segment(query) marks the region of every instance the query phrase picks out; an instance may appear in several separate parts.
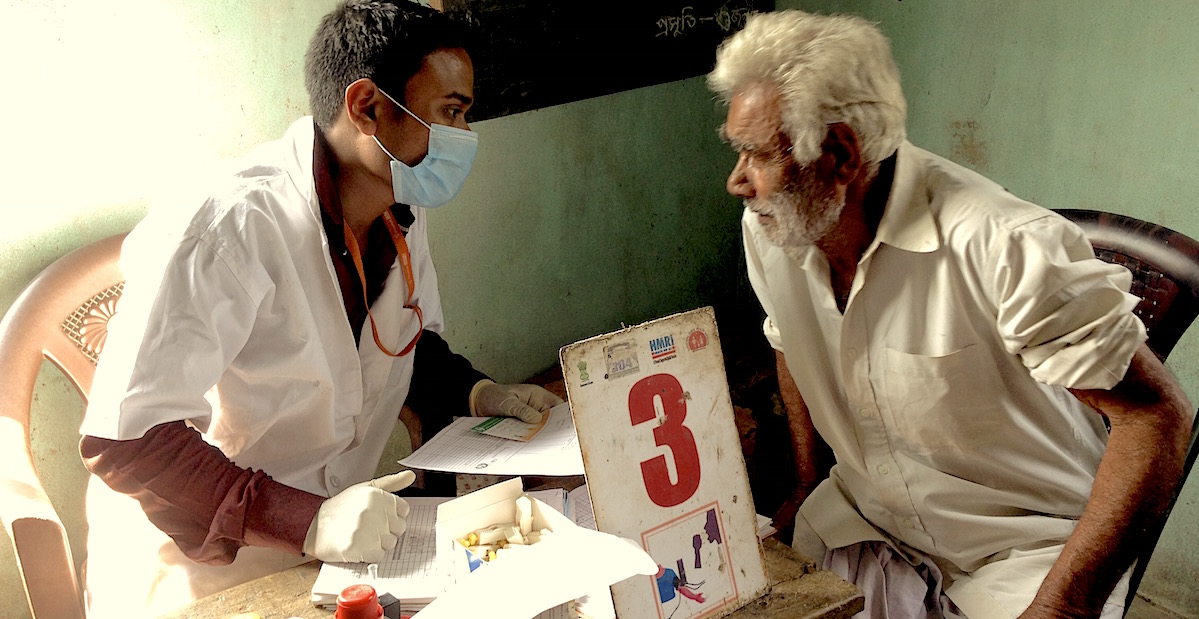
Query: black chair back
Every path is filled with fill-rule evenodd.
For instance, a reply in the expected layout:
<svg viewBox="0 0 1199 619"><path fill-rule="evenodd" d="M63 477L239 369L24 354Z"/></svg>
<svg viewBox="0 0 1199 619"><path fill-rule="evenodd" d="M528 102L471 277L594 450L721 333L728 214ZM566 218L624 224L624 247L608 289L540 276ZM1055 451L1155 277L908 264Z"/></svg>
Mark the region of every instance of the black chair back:
<svg viewBox="0 0 1199 619"><path fill-rule="evenodd" d="M1148 337L1147 346L1164 361L1199 313L1199 242L1183 234L1161 226L1123 215L1089 210L1058 210L1057 212L1080 226L1093 246L1097 257L1108 262L1123 265L1134 275L1131 292L1142 299L1134 311L1146 326ZM1164 526L1164 518L1160 526L1150 529L1133 571L1125 607L1126 614L1133 600ZM1196 459L1199 433L1199 413L1192 431L1182 479L1173 493L1167 512L1167 517Z"/></svg>

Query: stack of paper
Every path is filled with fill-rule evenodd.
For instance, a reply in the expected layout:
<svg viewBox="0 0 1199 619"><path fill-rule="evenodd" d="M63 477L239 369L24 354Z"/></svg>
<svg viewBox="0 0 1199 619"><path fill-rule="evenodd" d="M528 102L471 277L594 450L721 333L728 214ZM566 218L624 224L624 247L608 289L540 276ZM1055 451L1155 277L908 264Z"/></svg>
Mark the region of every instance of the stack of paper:
<svg viewBox="0 0 1199 619"><path fill-rule="evenodd" d="M772 519L761 514L756 514L758 527L757 532L759 539L765 539L778 532L777 528L773 524Z"/></svg>

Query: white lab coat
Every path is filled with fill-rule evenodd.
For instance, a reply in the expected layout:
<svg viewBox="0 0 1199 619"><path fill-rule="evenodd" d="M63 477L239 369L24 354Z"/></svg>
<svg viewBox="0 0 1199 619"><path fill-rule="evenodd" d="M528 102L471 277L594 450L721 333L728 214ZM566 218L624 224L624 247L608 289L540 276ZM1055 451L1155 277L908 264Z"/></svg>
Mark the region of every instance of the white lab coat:
<svg viewBox="0 0 1199 619"><path fill-rule="evenodd" d="M367 321L359 349L350 331L321 218L312 168L314 135L311 117L293 123L283 138L258 148L217 181L221 189L168 210L155 210L128 238L121 259L128 281L99 365L82 433L121 441L140 437L154 425L185 419L239 466L263 470L279 482L326 497L373 475L412 381L414 355L391 359L376 347ZM293 565L302 559L264 548L243 548L232 565L215 568L194 563L146 519L137 502L92 479L88 494L89 548L87 579L92 613L131 617L142 599L154 615L219 590ZM422 209L414 209L415 220L407 236L415 277L414 302L422 307L426 330L441 331L442 313ZM402 308L408 291L400 268L394 264L384 290L372 308L382 342L394 351L402 348L420 328L413 312Z"/></svg>

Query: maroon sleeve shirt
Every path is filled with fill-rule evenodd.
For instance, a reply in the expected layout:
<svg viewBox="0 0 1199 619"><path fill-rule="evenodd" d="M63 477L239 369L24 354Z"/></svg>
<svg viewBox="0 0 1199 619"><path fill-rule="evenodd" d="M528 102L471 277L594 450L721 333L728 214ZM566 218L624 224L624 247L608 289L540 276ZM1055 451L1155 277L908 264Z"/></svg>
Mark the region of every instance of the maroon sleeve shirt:
<svg viewBox="0 0 1199 619"><path fill-rule="evenodd" d="M85 466L113 489L137 499L151 522L170 536L188 557L200 563L223 565L232 562L238 549L245 545L267 546L300 555L309 525L325 498L274 481L263 472L244 469L231 462L220 450L204 441L198 432L180 421L154 426L140 439L119 441L83 436L80 447Z"/></svg>

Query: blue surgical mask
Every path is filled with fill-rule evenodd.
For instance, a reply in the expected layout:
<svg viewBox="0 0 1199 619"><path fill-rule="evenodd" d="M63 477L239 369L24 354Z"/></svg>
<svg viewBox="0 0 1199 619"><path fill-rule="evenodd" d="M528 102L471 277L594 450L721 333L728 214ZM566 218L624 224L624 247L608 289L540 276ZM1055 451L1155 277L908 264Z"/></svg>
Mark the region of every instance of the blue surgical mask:
<svg viewBox="0 0 1199 619"><path fill-rule="evenodd" d="M403 110L429 129L428 151L423 160L414 167L406 165L388 151L381 143L376 136L372 136L381 149L390 157L394 199L397 203L432 208L444 205L457 195L470 171L478 148L478 136L475 132L439 124L429 124L380 89L381 93Z"/></svg>

